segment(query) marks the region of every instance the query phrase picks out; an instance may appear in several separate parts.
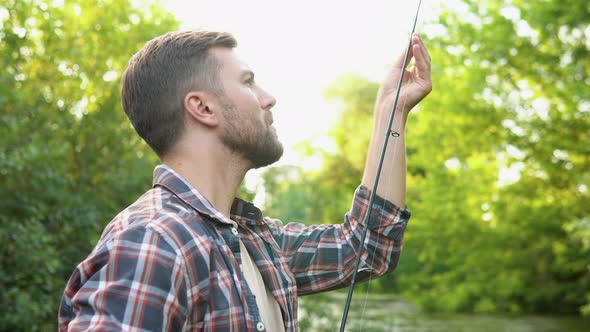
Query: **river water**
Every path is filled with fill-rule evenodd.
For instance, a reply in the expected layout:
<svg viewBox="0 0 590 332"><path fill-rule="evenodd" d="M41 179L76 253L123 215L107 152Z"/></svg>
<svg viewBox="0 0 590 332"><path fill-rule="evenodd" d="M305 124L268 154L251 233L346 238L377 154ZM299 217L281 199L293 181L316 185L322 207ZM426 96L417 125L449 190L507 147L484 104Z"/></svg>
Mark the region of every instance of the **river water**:
<svg viewBox="0 0 590 332"><path fill-rule="evenodd" d="M390 295L373 295L358 294L353 299L345 331L382 332L512 332L590 332L590 319L575 317L531 315L521 316L470 314L429 314L422 312L403 299ZM326 332L338 331L346 295L344 292L332 292L300 298L299 321L301 331Z"/></svg>

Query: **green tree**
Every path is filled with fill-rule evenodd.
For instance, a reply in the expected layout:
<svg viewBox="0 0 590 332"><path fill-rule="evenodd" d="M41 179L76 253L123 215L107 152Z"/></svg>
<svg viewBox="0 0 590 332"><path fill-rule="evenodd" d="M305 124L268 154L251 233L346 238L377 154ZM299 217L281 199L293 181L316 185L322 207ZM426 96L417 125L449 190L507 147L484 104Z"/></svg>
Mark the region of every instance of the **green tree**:
<svg viewBox="0 0 590 332"><path fill-rule="evenodd" d="M408 229L402 261L396 274L377 280L379 289L400 289L410 299L428 309L444 311L590 313L590 206L590 107L589 4L578 1L548 1L536 2L495 0L483 2L466 1L455 9L444 11L439 20L424 28L433 61L434 91L408 119L408 205L414 213ZM329 91L346 105L340 121L331 133L337 146L336 153L320 152L325 163L319 172L303 172L290 183L272 187L283 191L269 200L269 210L290 205L283 198L299 197L297 205L314 207L301 219L332 221L348 207L349 195L360 179L370 130L370 115L377 86L360 77L344 77Z"/></svg>
<svg viewBox="0 0 590 332"><path fill-rule="evenodd" d="M119 80L128 60L148 39L179 26L174 18L156 2L115 1L111 0L66 2L61 5L53 1L7 0L0 5L0 67L0 126L2 141L0 148L0 286L2 290L0 305L0 330L55 330L58 305L65 282L78 262L91 250L105 224L123 207L131 202L150 185L150 171L157 160L133 131L120 106Z"/></svg>
<svg viewBox="0 0 590 332"><path fill-rule="evenodd" d="M304 141L299 148L302 154L308 156L316 154L321 155L323 162L320 170L312 172L291 167L271 168L263 176L267 197L265 209L267 214L280 217L289 221L295 219L310 223L341 223L343 215L350 207L353 192L360 183L363 170L372 122L371 116L374 99L378 88L378 84L357 76L350 74L344 76L326 92L326 98L336 101L343 101L346 105L338 122L329 133L335 143L336 151L319 150Z"/></svg>
<svg viewBox="0 0 590 332"><path fill-rule="evenodd" d="M445 32L430 41L434 51L436 80L439 90L425 104L416 122L431 121L428 127L418 125L415 146L418 151L431 149L429 142L440 151L426 151L421 159L432 163L417 188L419 211L429 211L426 220L419 220L415 234L421 251L419 259L423 266L415 279L400 276L414 297L438 309L497 311L576 312L585 301L580 292L589 292L588 256L579 237L573 236L569 229L587 219L590 212L588 205L590 101L590 92L587 88L590 66L588 59L589 36L584 34L590 22L589 6L577 1L511 2L491 1L483 3L465 2L464 12L444 14L437 27ZM440 201L431 195L430 186L420 187L451 175L436 173L436 167L450 174L449 160L454 160L461 177L445 187L449 197L464 194L464 200L454 202L452 214L431 213ZM509 182L501 176L509 168L515 177ZM431 230L445 228L424 238L422 228ZM437 160L441 154L446 161Z"/></svg>

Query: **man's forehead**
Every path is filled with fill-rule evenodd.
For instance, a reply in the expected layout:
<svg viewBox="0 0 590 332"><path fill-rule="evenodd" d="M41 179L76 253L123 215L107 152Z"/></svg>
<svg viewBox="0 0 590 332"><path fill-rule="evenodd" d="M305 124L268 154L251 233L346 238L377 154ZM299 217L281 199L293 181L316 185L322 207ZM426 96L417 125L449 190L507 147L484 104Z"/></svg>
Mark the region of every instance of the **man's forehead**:
<svg viewBox="0 0 590 332"><path fill-rule="evenodd" d="M210 49L210 52L215 55L219 62L221 66L221 70L227 72L232 72L240 74L247 73L252 73L251 69L245 61L241 58L237 52L233 49L222 47L215 47Z"/></svg>

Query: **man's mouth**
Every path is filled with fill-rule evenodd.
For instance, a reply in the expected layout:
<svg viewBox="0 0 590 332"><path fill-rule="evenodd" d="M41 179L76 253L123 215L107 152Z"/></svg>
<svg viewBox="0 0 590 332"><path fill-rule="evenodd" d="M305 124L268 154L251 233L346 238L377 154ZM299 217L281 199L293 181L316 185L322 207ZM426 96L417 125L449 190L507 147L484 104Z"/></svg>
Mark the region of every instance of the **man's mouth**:
<svg viewBox="0 0 590 332"><path fill-rule="evenodd" d="M273 113L269 113L269 115L267 117L267 121L266 121L268 125L268 126L272 126L273 122L274 124L274 120L272 114Z"/></svg>

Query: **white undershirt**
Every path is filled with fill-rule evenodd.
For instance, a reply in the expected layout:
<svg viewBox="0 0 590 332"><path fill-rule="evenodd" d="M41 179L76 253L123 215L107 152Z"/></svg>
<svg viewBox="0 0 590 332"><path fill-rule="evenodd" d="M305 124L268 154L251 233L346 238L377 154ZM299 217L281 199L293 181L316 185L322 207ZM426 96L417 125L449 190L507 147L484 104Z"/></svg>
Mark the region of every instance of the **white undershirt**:
<svg viewBox="0 0 590 332"><path fill-rule="evenodd" d="M255 264L241 240L239 240L242 262L241 267L246 280L256 298L256 302L258 306L261 318L267 331L278 332L285 332L282 314L278 303L264 282L258 268Z"/></svg>

